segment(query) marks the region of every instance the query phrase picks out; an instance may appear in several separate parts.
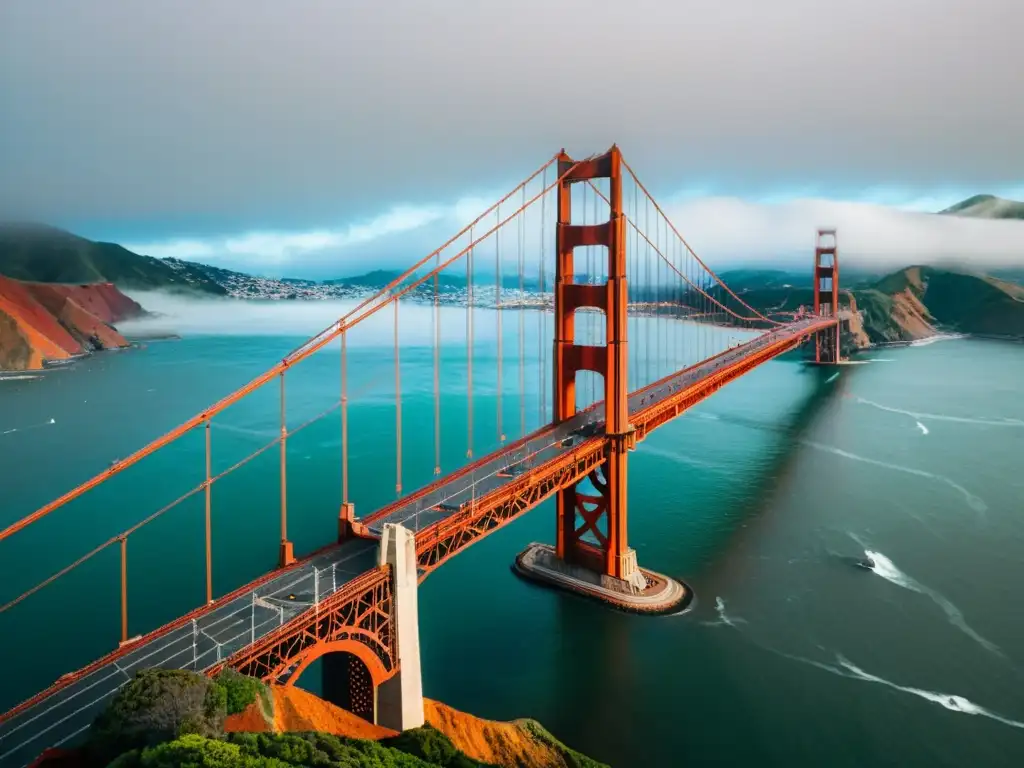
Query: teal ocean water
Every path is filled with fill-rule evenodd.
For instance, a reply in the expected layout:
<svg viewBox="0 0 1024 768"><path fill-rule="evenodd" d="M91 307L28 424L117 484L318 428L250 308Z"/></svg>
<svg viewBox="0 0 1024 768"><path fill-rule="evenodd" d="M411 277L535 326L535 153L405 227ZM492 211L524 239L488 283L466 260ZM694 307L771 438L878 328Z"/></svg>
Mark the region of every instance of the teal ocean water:
<svg viewBox="0 0 1024 768"><path fill-rule="evenodd" d="M425 693L461 709L492 719L536 718L569 744L615 766L749 764L772 765L1020 765L1024 760L1024 624L1016 589L1024 580L1024 494L1024 347L994 342L954 340L866 355L870 363L826 372L803 368L794 358L774 361L731 385L642 443L630 462L630 539L645 566L685 579L698 598L686 614L656 618L632 616L521 582L508 567L528 541L554 539L553 505L546 504L467 550L424 581L419 598ZM87 478L261 372L324 324L237 323L221 333L183 314L181 339L98 356L36 378L0 380L0 523L7 524ZM113 545L0 617L0 648L7 660L0 706L5 708L116 645L119 631L119 551ZM199 430L1 545L2 603L188 491L204 477L203 435ZM289 533L301 553L331 540L340 499L339 348L335 344L289 374L285 385L290 426L329 412L287 441ZM138 634L195 606L203 600L203 497L196 493L129 536L129 631ZM274 566L279 532L279 448L274 446L213 486L214 585L220 595ZM396 492L393 348L384 329L350 346L350 495L363 513L391 500ZM414 317L402 328L403 488L408 491L432 479L435 457L430 324ZM549 369L538 359L541 315L529 313L520 401L516 319L507 322L501 428L511 438L541 422ZM279 433L279 388L276 382L218 418L212 431L214 474L228 468ZM463 313L454 310L443 350L441 467L450 470L464 462L467 446L465 343L456 331ZM474 453L498 443L495 337L480 314L474 385ZM676 332L663 365L721 344L727 333L700 328ZM642 324L631 330L636 351L658 330ZM873 569L856 567L871 552Z"/></svg>

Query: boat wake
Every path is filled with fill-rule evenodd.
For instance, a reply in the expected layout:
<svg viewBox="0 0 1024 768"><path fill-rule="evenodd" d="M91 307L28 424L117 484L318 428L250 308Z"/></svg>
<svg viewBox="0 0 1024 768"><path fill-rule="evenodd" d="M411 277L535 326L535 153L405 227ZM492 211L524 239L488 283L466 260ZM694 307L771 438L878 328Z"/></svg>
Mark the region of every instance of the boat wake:
<svg viewBox="0 0 1024 768"><path fill-rule="evenodd" d="M950 623L991 653L1005 658L1004 654L996 644L983 637L968 625L961 611L950 601L940 593L917 581L903 572L887 557L882 553L865 548L864 553L872 565L869 570L890 582L905 589L927 596L944 611ZM863 546L857 537L850 535Z"/></svg>
<svg viewBox="0 0 1024 768"><path fill-rule="evenodd" d="M932 691L909 686L904 686L867 672L845 658L840 654L836 654L836 665L829 664L794 655L775 652L789 659L803 663L846 678L877 683L905 693L917 696L952 711L964 714L982 716L1015 728L1024 728L1024 723L1003 716L977 704L962 696Z"/></svg>
<svg viewBox="0 0 1024 768"><path fill-rule="evenodd" d="M746 624L746 619L731 616L726 613L725 602L720 596L716 596L715 606L718 617L716 620L702 622L707 626L721 626L723 625L735 628L740 624Z"/></svg>
<svg viewBox="0 0 1024 768"><path fill-rule="evenodd" d="M1009 418L998 419L978 417L964 417L917 412L892 407L862 398L857 398L858 403L870 406L883 411L904 415L916 419L920 426L920 420L926 420L959 423L987 426L996 426L1024 428L1024 420Z"/></svg>
<svg viewBox="0 0 1024 768"><path fill-rule="evenodd" d="M1011 727L1024 729L1024 722L1017 721L990 710L962 696L903 685L894 682L868 672L847 659L840 653L835 654L835 664L830 664L794 654L790 654L759 642L737 627L737 623L747 623L743 620L735 617L729 617L725 612L725 601L720 597L716 597L716 607L720 617L718 621L704 623L710 626L726 625L735 629L742 637L763 650L786 659L810 666L844 678L880 684L901 692L916 696L951 711L963 714L985 717Z"/></svg>
<svg viewBox="0 0 1024 768"><path fill-rule="evenodd" d="M25 432L31 430L55 424L55 419L51 418L50 420L40 423L20 428L13 428L0 432L0 435L6 435L21 432Z"/></svg>
<svg viewBox="0 0 1024 768"><path fill-rule="evenodd" d="M947 485L962 494L969 507L979 513L984 513L988 508L984 500L971 493L965 488L947 477L921 470L881 461L851 453L838 448L810 441L803 441L804 445L821 451L852 460L937 481Z"/></svg>

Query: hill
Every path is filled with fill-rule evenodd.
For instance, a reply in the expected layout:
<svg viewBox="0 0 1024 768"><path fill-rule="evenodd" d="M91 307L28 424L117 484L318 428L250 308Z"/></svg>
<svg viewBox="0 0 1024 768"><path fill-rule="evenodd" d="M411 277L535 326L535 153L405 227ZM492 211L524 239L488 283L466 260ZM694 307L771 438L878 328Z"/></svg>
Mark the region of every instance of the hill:
<svg viewBox="0 0 1024 768"><path fill-rule="evenodd" d="M111 284L71 285L22 282L0 276L0 371L17 371L39 369L48 363L73 359L99 349L125 347L129 343L111 324L143 314L142 307Z"/></svg>
<svg viewBox="0 0 1024 768"><path fill-rule="evenodd" d="M1024 219L1024 203L1005 199L986 194L981 194L973 196L939 212L941 214L975 218L998 219Z"/></svg>
<svg viewBox="0 0 1024 768"><path fill-rule="evenodd" d="M1001 337L1024 338L1024 286L1012 281L991 276L923 266L911 266L843 291L840 302L842 311L849 324L843 342L848 351L878 343L910 341L943 332L953 332ZM749 271L738 293L746 303L775 320L787 320L802 307L809 307L813 299L812 288L799 285L778 285L779 278L773 273ZM715 298L739 313L744 312L739 303L720 289L712 289ZM768 285L757 285L758 274L766 275Z"/></svg>
<svg viewBox="0 0 1024 768"><path fill-rule="evenodd" d="M961 333L1022 338L1024 334L1024 286L985 275L959 272L924 266L912 266L886 276L868 291L859 292L869 298L891 304L890 317L904 332L904 338L918 338L937 329Z"/></svg>
<svg viewBox="0 0 1024 768"><path fill-rule="evenodd" d="M81 749L47 749L32 765L64 768L115 765L119 768L159 768L186 765L196 768L288 768L293 765L332 768L608 768L562 745L533 720L504 723L482 720L428 700L424 702L428 724L399 734L372 724L313 695L292 687L271 687L227 669L212 679L186 670L149 669L137 673L108 703L93 722Z"/></svg>
<svg viewBox="0 0 1024 768"><path fill-rule="evenodd" d="M116 244L91 241L60 229L38 224L0 224L0 274L17 280L47 283L111 283L126 289L176 289L223 295L227 292L215 281L199 273L190 273L177 270L164 260L136 254Z"/></svg>

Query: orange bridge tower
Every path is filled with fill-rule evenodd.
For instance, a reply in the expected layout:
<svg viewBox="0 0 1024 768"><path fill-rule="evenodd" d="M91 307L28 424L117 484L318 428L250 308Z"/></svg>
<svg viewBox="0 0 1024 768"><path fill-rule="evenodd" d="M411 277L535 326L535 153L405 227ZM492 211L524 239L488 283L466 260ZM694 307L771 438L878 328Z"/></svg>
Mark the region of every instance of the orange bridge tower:
<svg viewBox="0 0 1024 768"><path fill-rule="evenodd" d="M830 317L839 317L839 268L836 229L818 229L815 252L813 302L812 310L815 315ZM815 364L834 364L840 361L840 330L838 324L816 334L814 344Z"/></svg>
<svg viewBox="0 0 1024 768"><path fill-rule="evenodd" d="M628 305L625 220L622 205L622 157L615 145L606 154L576 163L563 150L558 159L556 254L554 295L553 422L558 425L576 416L576 376L581 370L599 373L604 379L604 423L600 434L582 440L602 439L604 443L602 463L591 471L582 466L574 481L556 492L556 547L533 543L517 558L515 570L523 576L601 599L627 609L650 611L672 610L691 597L691 591L673 579L639 568L635 550L627 545L627 459L637 440L629 418L627 365L628 359L627 318ZM575 225L572 220L571 185L609 178L609 220L600 223ZM605 284L575 283L574 249L603 245L607 250L607 278ZM603 311L606 322L605 345L578 344L576 337L575 312L583 307ZM588 479L596 493L580 486Z"/></svg>

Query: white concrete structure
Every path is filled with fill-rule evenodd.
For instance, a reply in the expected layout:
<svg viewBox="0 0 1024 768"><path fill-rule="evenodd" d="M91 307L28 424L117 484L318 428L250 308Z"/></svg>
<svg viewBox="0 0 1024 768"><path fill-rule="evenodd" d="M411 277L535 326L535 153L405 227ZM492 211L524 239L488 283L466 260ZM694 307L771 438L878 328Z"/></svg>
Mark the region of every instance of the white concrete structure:
<svg viewBox="0 0 1024 768"><path fill-rule="evenodd" d="M418 628L418 576L414 533L398 524L385 524L382 533L379 562L391 566L394 580L393 593L399 672L378 688L377 723L385 727L401 731L421 726L425 723Z"/></svg>

